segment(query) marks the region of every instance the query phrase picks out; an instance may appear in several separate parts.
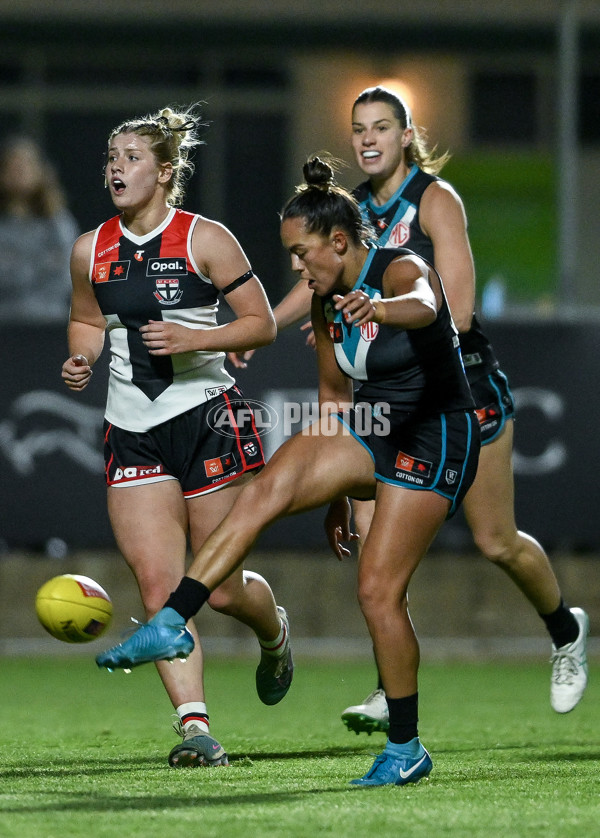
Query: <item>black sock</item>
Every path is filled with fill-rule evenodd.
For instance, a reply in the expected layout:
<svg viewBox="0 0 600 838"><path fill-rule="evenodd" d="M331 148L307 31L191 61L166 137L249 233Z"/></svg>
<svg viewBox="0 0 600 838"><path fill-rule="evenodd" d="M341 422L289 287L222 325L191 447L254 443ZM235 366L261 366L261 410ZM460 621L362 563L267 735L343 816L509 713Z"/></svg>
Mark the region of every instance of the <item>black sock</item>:
<svg viewBox="0 0 600 838"><path fill-rule="evenodd" d="M576 640L579 634L579 624L564 602L562 597L559 606L554 612L546 615L540 614L545 623L553 643L557 649Z"/></svg>
<svg viewBox="0 0 600 838"><path fill-rule="evenodd" d="M204 584L188 576L184 576L175 591L171 593L164 607L168 607L172 608L184 618L186 622L197 613L210 596L211 592Z"/></svg>
<svg viewBox="0 0 600 838"><path fill-rule="evenodd" d="M403 698L393 699L387 698L390 725L388 735L389 741L398 744L403 744L418 736L418 692L410 696Z"/></svg>

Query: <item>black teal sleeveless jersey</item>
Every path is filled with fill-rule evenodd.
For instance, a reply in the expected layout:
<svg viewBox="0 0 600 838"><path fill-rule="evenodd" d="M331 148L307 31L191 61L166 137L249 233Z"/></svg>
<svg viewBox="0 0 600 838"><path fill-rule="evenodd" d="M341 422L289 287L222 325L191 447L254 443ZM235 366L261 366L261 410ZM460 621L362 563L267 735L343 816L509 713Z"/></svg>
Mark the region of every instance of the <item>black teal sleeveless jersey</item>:
<svg viewBox="0 0 600 838"><path fill-rule="evenodd" d="M331 297L322 298L323 311L334 345L336 361L343 372L361 385L355 394L355 402L364 401L371 403L386 402L400 409L428 414L442 413L473 408L473 403L461 360L458 337L437 274L432 269L432 280L439 283L442 294L442 302L435 321L428 326L418 329L404 330L372 322L357 327L344 321L342 312L335 310ZM396 258L411 251L401 248L396 249L372 247L353 290L361 290L374 300L382 299L382 279L388 265Z"/></svg>
<svg viewBox="0 0 600 838"><path fill-rule="evenodd" d="M432 182L440 180L439 177L426 173L413 164L406 178L391 198L382 207L373 203L368 181L361 183L353 192L364 216L371 224L377 233L379 245L383 247L408 247L431 264L435 264L433 243L421 228L419 221L419 206L424 191ZM459 334L460 344L468 380L474 381L498 368L499 365L491 345L474 314L470 331Z"/></svg>
<svg viewBox="0 0 600 838"><path fill-rule="evenodd" d="M143 342L138 328L150 320L167 320L196 330L217 326L218 292L209 279L201 273L191 254L191 235L200 216L171 208L165 221L156 229L142 237L134 235L122 225L119 215L101 225L95 232L90 270L90 280L101 310L106 320L111 352L106 418L111 423L130 431L143 432L212 398L230 388L235 381L223 368L224 352L195 351L168 356L151 356Z"/></svg>

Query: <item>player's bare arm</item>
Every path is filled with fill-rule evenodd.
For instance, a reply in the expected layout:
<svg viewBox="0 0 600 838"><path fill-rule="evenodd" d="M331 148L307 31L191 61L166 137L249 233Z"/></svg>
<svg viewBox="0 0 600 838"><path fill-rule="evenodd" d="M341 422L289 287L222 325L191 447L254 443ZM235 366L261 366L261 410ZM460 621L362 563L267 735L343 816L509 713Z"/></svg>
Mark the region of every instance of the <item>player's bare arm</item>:
<svg viewBox="0 0 600 838"><path fill-rule="evenodd" d="M475 301L475 272L473 258L467 231L467 221L463 203L454 189L442 180L430 185L426 190L421 201L420 212L421 228L433 241L435 266L441 277L455 324L460 333L468 330L471 325Z"/></svg>
<svg viewBox="0 0 600 838"><path fill-rule="evenodd" d="M140 328L146 346L152 355L169 355L196 350L236 352L270 344L276 337L275 321L262 284L251 272L250 264L236 238L222 224L202 218L195 227L192 242L192 253L199 268L213 283L216 288L224 291L238 279L244 278L240 285L227 293L227 301L236 316L232 322L209 329L194 329L166 321L151 321Z"/></svg>
<svg viewBox="0 0 600 838"><path fill-rule="evenodd" d="M361 290L352 291L343 296L339 295L334 296L336 309L343 311L346 322L359 326L371 321L405 329L423 328L433 322L437 315L437 302L428 280L429 269L418 256L403 256L390 263L383 277L385 297L379 300L373 300Z"/></svg>
<svg viewBox="0 0 600 838"><path fill-rule="evenodd" d="M61 374L66 386L75 391L80 391L86 387L92 374L92 366L103 351L106 321L99 307L90 282L89 274L93 237L94 233L87 233L77 239L73 247L71 258L72 295L70 318L68 328L68 340L70 356L63 365Z"/></svg>

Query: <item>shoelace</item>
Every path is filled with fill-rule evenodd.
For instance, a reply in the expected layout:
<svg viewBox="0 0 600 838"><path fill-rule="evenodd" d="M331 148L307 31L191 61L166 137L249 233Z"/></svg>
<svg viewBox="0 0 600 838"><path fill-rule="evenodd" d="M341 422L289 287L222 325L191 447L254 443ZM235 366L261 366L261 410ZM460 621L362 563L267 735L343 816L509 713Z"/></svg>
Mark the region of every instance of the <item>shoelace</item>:
<svg viewBox="0 0 600 838"><path fill-rule="evenodd" d="M183 739L184 737L184 733L183 726L179 717L177 714L172 714L172 727L176 734Z"/></svg>
<svg viewBox="0 0 600 838"><path fill-rule="evenodd" d="M383 697L383 690L379 689L375 689L364 701L364 705L368 705L375 702L379 700Z"/></svg>
<svg viewBox="0 0 600 838"><path fill-rule="evenodd" d="M276 660L277 664L273 671L273 677L278 678L288 670L289 666L289 643L287 643L280 655L277 656L269 655L263 651L261 654L261 664L268 666L270 668Z"/></svg>
<svg viewBox="0 0 600 838"><path fill-rule="evenodd" d="M130 626L123 630L120 636L122 640L127 640L141 628L147 625L147 622L143 622L139 620L134 617L130 617L130 621L134 624L134 626Z"/></svg>
<svg viewBox="0 0 600 838"><path fill-rule="evenodd" d="M386 762L387 756L385 752L378 755L376 755L374 763L369 771L365 776L368 778L374 775L377 771L379 767L382 763Z"/></svg>
<svg viewBox="0 0 600 838"><path fill-rule="evenodd" d="M288 654L286 648L286 651L279 660L278 666L276 668L274 672L274 677L277 679L281 678L282 676L286 674L289 668L288 665Z"/></svg>
<svg viewBox="0 0 600 838"><path fill-rule="evenodd" d="M120 635L121 639L124 640L128 639L131 635L132 636L139 628L147 624L140 621L133 617L130 617L130 621L136 625L130 626L122 631Z"/></svg>
<svg viewBox="0 0 600 838"><path fill-rule="evenodd" d="M557 652L552 656L551 661L553 668L553 674L552 678L554 683L559 684L564 684L571 685L578 672L579 668L576 659L573 654Z"/></svg>
<svg viewBox="0 0 600 838"><path fill-rule="evenodd" d="M184 741L186 737L186 733L179 717L177 714L172 714L172 727L176 734L182 738ZM205 731L195 728L196 732L195 732L190 735L195 736L200 736L204 735L210 737L210 734Z"/></svg>

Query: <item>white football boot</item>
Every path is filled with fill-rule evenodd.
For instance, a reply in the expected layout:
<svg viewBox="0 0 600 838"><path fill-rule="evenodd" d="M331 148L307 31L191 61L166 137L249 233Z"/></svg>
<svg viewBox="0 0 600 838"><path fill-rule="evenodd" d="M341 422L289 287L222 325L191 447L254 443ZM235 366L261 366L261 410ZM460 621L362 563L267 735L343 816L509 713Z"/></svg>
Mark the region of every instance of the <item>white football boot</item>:
<svg viewBox="0 0 600 838"><path fill-rule="evenodd" d="M342 720L349 730L354 731L357 735L365 731L369 736L373 732L387 732L389 728L389 713L385 693L383 689L377 689L370 694L362 704L348 707L342 714Z"/></svg>
<svg viewBox="0 0 600 838"><path fill-rule="evenodd" d="M587 637L589 630L589 619L587 613L580 608L575 607L570 609L579 625L579 635L573 642L557 648L553 645L552 649L551 706L558 713L568 713L578 704L585 690L588 679L588 669L586 653Z"/></svg>

